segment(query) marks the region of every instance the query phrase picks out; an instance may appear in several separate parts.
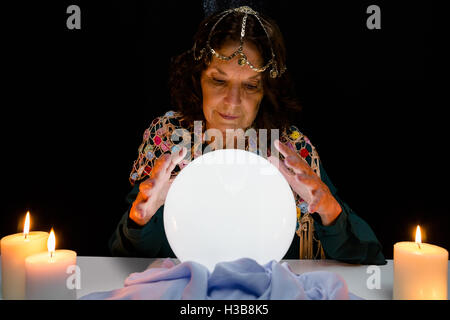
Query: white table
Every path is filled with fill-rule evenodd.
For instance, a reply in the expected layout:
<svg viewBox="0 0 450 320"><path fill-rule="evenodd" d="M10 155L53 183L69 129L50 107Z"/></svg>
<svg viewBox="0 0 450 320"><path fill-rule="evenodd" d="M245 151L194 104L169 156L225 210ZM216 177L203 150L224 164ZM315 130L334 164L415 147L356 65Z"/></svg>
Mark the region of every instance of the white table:
<svg viewBox="0 0 450 320"><path fill-rule="evenodd" d="M81 274L81 289L77 290L77 297L81 297L89 293L101 291L107 291L115 289L122 288L124 281L130 273L143 271L149 267L156 267L165 259L133 258L109 257L101 257L79 256L77 259L77 264L80 268ZM378 266L380 273L380 288L369 289L367 285L367 281L373 274L368 265L355 265L343 263L332 260L282 260L288 263L292 271L298 274L319 270L335 272L343 277L346 282L350 292L364 299L379 300L388 300L392 299L393 284L393 261L389 259L387 265L382 266ZM173 259L174 263L178 263L177 259Z"/></svg>

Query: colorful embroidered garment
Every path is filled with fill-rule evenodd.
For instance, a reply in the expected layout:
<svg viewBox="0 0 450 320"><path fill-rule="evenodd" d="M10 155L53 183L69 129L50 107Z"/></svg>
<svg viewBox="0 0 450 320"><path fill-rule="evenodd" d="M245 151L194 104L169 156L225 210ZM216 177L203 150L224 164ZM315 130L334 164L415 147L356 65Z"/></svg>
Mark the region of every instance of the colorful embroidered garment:
<svg viewBox="0 0 450 320"><path fill-rule="evenodd" d="M191 146L191 151L174 169L172 176L176 176L182 169L194 159L201 155L207 144L202 138L204 138L204 127L200 126L196 127L192 125L190 130L182 126L182 118L181 114L173 111L169 111L162 116L153 120L149 128L145 130L143 137L143 141L138 150L138 157L135 161L130 176L130 183L133 185L137 182L146 178L151 175L151 171L156 160L165 153L173 153L179 151L181 143L189 142ZM319 257L325 258L320 241L314 238L314 221L308 209L308 204L298 195L293 191L296 202L297 210L297 225L296 232L300 239L300 251L299 255L301 259L315 259ZM296 126L291 126L280 133L280 141L298 154L306 161L316 174L320 177L319 160L318 153L307 137L302 134ZM252 136L246 137L245 150L250 151L256 151L262 156L266 158L267 156L257 148L257 138ZM279 153L280 159L284 159L283 154Z"/></svg>

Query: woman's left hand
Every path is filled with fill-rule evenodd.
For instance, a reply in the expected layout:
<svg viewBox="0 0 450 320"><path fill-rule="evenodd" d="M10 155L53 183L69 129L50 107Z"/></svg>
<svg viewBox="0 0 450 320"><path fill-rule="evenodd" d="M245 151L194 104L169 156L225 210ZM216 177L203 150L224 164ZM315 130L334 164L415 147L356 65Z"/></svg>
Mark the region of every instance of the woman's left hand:
<svg viewBox="0 0 450 320"><path fill-rule="evenodd" d="M278 139L273 143L280 153L284 156L285 160L281 162L278 157L271 156L267 159L279 169L288 182L291 187L309 206L308 208L309 212L316 212L321 216L322 224L326 226L332 224L342 211L341 207L330 191L328 187L315 173L305 160L301 158L298 154L282 143ZM293 173L288 170L288 168L292 169Z"/></svg>

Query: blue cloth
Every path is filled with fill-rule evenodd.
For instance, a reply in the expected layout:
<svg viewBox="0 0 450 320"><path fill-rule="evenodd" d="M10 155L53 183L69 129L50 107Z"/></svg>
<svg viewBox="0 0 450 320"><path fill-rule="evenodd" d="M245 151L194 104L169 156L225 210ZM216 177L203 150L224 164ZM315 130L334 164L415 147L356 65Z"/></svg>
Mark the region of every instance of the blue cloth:
<svg viewBox="0 0 450 320"><path fill-rule="evenodd" d="M230 299L239 300L251 300L255 299L270 300L314 300L337 299L359 299L358 297L350 293L343 278L336 273L320 271L306 273L299 275L292 272L286 262L282 263L272 261L264 265L258 264L254 259L243 258L230 262L223 262L216 265L211 273L204 265L195 262L187 261L176 265L169 259L165 259L161 267L151 268L139 273L132 273L125 281L123 288L105 292L97 292L86 295L80 298L85 300L126 299L170 300L175 299L200 300L215 299L226 300Z"/></svg>

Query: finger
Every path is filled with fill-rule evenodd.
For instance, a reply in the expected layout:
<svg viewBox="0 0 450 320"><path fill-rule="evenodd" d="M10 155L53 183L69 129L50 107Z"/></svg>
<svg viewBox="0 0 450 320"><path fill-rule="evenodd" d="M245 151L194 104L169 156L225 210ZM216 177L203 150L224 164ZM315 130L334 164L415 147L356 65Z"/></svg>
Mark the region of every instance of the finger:
<svg viewBox="0 0 450 320"><path fill-rule="evenodd" d="M182 147L180 151L176 152L175 153L171 155L171 161L167 169L167 173L171 173L179 162L183 160L187 153L187 149L186 147Z"/></svg>
<svg viewBox="0 0 450 320"><path fill-rule="evenodd" d="M141 191L141 192L145 190L150 189L153 187L155 182L154 179L149 178L145 180L139 185L139 191Z"/></svg>
<svg viewBox="0 0 450 320"><path fill-rule="evenodd" d="M286 166L290 168L296 173L302 174L305 173L311 173L310 168L310 167L304 159L300 157L299 156L296 152L292 150L286 145L282 143L277 139L274 142L275 147L282 153L285 158L285 162Z"/></svg>
<svg viewBox="0 0 450 320"><path fill-rule="evenodd" d="M176 164L183 160L187 153L187 149L186 147L182 147L179 151L172 154L172 161Z"/></svg>
<svg viewBox="0 0 450 320"><path fill-rule="evenodd" d="M165 199L166 196L168 191L169 190L174 179L170 179L166 181L165 182L162 186L161 192L163 193L161 193Z"/></svg>
<svg viewBox="0 0 450 320"><path fill-rule="evenodd" d="M137 204L140 204L145 203L148 199L149 197L150 196L142 192L139 192L135 200L136 205Z"/></svg>
<svg viewBox="0 0 450 320"><path fill-rule="evenodd" d="M294 179L301 183L307 185L308 187L312 187L316 186L317 182L316 183L316 178L317 177L306 174L296 174Z"/></svg>
<svg viewBox="0 0 450 320"><path fill-rule="evenodd" d="M170 164L170 154L168 154L166 153L161 156L155 161L154 166L151 172L151 178L157 178L160 172L165 172Z"/></svg>
<svg viewBox="0 0 450 320"><path fill-rule="evenodd" d="M148 196L150 192L154 187L155 183L154 179L150 178L149 178L145 180L139 185L139 192L148 197Z"/></svg>
<svg viewBox="0 0 450 320"><path fill-rule="evenodd" d="M308 164L302 159L297 156L299 155L295 155L293 156L289 156L285 158L285 162L286 166L292 169L295 173L302 174L311 174L311 170Z"/></svg>
<svg viewBox="0 0 450 320"><path fill-rule="evenodd" d="M289 183L294 178L294 174L289 171L289 170L279 158L273 156L269 156L271 157L268 157L269 162L273 164L282 174L288 181Z"/></svg>
<svg viewBox="0 0 450 320"><path fill-rule="evenodd" d="M287 146L286 145L282 143L281 143L278 139L274 141L274 145L279 152L286 158L289 156L296 155L296 153Z"/></svg>
<svg viewBox="0 0 450 320"><path fill-rule="evenodd" d="M144 219L146 215L145 205L144 202L140 202L136 204L135 209L133 212L136 217L141 220L142 219Z"/></svg>

